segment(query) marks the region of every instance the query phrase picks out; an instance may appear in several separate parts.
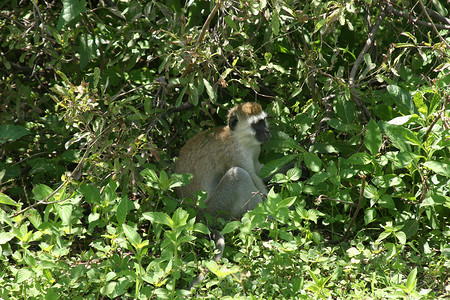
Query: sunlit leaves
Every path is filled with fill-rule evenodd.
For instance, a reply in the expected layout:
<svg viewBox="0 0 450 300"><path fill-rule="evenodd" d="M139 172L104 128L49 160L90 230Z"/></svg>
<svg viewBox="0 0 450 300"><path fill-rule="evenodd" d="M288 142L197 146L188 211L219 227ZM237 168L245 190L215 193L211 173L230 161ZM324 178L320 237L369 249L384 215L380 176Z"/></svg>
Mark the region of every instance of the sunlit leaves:
<svg viewBox="0 0 450 300"><path fill-rule="evenodd" d="M448 163L440 161L428 161L424 163L424 166L432 170L438 174L443 176L450 177L450 163Z"/></svg>
<svg viewBox="0 0 450 300"><path fill-rule="evenodd" d="M8 196L3 193L0 193L0 204L3 204L17 206L21 206L18 203L13 200Z"/></svg>
<svg viewBox="0 0 450 300"><path fill-rule="evenodd" d="M390 85L387 87L387 91L393 96L396 103L404 114L408 114L417 113L417 110L410 94L406 91L400 87L396 85Z"/></svg>
<svg viewBox="0 0 450 300"><path fill-rule="evenodd" d="M380 148L382 143L382 139L381 132L377 124L371 119L367 125L364 143L367 149L368 149L374 158L377 153L378 153L378 149Z"/></svg>
<svg viewBox="0 0 450 300"><path fill-rule="evenodd" d="M25 128L23 126L15 125L11 125L7 124L9 125L1 125L0 128L0 144L2 144L9 141L15 141L19 139L24 136L28 135L29 131Z"/></svg>
<svg viewBox="0 0 450 300"><path fill-rule="evenodd" d="M60 30L66 25L76 18L80 18L82 13L86 12L86 1L84 0L64 0L63 3L63 9L57 26L58 30Z"/></svg>

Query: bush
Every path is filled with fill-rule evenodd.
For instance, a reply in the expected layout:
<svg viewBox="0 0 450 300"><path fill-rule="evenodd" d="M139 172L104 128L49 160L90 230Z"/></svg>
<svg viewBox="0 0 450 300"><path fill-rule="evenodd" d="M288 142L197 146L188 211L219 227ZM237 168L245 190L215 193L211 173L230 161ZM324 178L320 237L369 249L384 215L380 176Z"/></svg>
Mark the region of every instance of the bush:
<svg viewBox="0 0 450 300"><path fill-rule="evenodd" d="M67 0L52 2L14 2L0 4L0 96L0 260L0 299L38 298L177 298L183 296L201 298L372 298L401 297L434 299L448 297L450 196L450 128L449 123L450 79L449 14L444 0L412 3L317 1L306 3L294 1L91 1ZM243 101L258 101L271 116L272 139L263 147L261 176L274 175L267 200L240 220L222 224L227 243L224 257L218 264L213 261L214 244L207 226L196 220L197 209L203 205L204 194L195 199L177 199L172 188L188 182L185 176L172 172L180 147L196 133L214 126L222 126L228 109ZM191 281L205 268L210 271L201 285L188 292ZM276 174L280 167L290 162L295 164L286 174Z"/></svg>

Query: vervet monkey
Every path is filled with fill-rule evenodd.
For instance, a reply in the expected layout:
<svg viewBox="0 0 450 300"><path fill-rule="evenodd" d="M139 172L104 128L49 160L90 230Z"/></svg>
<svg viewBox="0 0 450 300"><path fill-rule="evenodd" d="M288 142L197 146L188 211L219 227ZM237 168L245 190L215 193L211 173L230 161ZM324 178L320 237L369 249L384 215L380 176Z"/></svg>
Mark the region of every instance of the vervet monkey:
<svg viewBox="0 0 450 300"><path fill-rule="evenodd" d="M193 175L191 183L178 189L177 193L179 197L193 197L195 192L202 190L206 191L208 195L206 201L206 211L214 216L220 216L228 219L239 218L246 212L253 209L258 203L262 202L267 194L267 190L262 179L258 175L262 167L258 159L261 148L261 144L268 141L270 134L266 120L267 116L259 104L250 102L234 106L229 112L227 126L202 132L191 138L181 150L176 168L176 173L189 173Z"/></svg>
<svg viewBox="0 0 450 300"><path fill-rule="evenodd" d="M176 190L179 197L193 197L195 192L203 190L207 192L206 211L215 217L220 216L228 219L239 218L246 212L255 208L258 203L262 202L267 195L267 190L262 179L258 175L262 167L258 159L261 148L261 144L268 141L270 134L266 120L267 116L259 104L250 102L234 106L229 112L227 118L227 126L202 132L191 138L181 150L176 168L176 173L191 173L193 177L190 184ZM223 255L225 245L224 236L218 231L212 230L216 248L220 251L213 257L217 263ZM192 283L192 287L198 285L204 278L207 272L203 270Z"/></svg>

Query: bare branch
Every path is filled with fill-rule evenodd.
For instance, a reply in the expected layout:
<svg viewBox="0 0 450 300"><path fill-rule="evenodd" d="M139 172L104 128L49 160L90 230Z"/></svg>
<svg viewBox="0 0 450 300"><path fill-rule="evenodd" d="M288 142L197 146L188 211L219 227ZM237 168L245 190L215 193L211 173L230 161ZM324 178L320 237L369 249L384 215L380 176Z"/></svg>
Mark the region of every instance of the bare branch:
<svg viewBox="0 0 450 300"><path fill-rule="evenodd" d="M365 185L366 178L364 174L362 174L362 180L360 193L359 200L357 205L356 210L348 226L344 236L342 240L346 240L347 237L350 231L350 230L355 222L356 219L362 207L363 195L364 195Z"/></svg>
<svg viewBox="0 0 450 300"><path fill-rule="evenodd" d="M354 87L354 82L358 68L362 61L364 57L364 56L372 45L374 41L375 36L381 24L382 18L383 20L386 14L383 10L378 17L378 18L367 38L365 45L359 54L352 68L349 79L350 87Z"/></svg>
<svg viewBox="0 0 450 300"><path fill-rule="evenodd" d="M450 48L450 46L446 41L440 34L436 27L436 26L431 19L429 14L428 14L427 10L424 5L422 0L419 0L421 6L424 13L432 26L433 29L438 36L442 42L443 43L448 47L446 48ZM447 27L450 29L450 26Z"/></svg>
<svg viewBox="0 0 450 300"><path fill-rule="evenodd" d="M427 27L432 27L434 26L439 29L450 29L450 25L444 24L438 24L430 23L425 21L419 20L413 16L405 12L400 11L389 5L387 8L388 11L396 16L408 19L414 24L415 24Z"/></svg>
<svg viewBox="0 0 450 300"><path fill-rule="evenodd" d="M196 44L196 48L198 48L204 37L209 27L210 23L222 4L222 0L215 0L217 1L213 9L209 15L202 28L202 30L197 40ZM187 76L191 70L193 65L193 62L191 62L186 66L185 70L181 76L181 78L183 78Z"/></svg>

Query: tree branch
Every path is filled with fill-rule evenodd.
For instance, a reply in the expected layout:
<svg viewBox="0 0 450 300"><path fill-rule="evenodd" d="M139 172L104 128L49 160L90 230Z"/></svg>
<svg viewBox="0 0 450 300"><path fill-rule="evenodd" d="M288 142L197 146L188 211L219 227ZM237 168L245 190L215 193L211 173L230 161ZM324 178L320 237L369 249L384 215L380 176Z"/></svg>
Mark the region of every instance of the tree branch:
<svg viewBox="0 0 450 300"><path fill-rule="evenodd" d="M385 15L386 15L385 11L382 11L378 17L378 18L371 31L369 34L365 44L363 48L359 54L352 68L349 79L350 87L354 87L354 82L358 68L362 61L364 57L364 56L372 45L376 34L381 24L381 20L384 19Z"/></svg>
<svg viewBox="0 0 450 300"><path fill-rule="evenodd" d="M363 60L364 56L372 45L374 41L375 36L381 24L381 21L385 18L386 13L384 9L379 15L369 34L365 44L363 48L359 54L354 64L350 73L349 79L350 91L355 85L355 79L359 66ZM371 115L370 113L362 101L355 95L357 94L352 92L352 99L356 104L362 111L367 121L371 120Z"/></svg>
<svg viewBox="0 0 450 300"><path fill-rule="evenodd" d="M391 5L389 4L386 10L396 16L408 19L413 23L419 25L427 27L432 27L434 26L439 29L445 29L450 30L450 25L444 24L438 24L430 23L425 21L419 20L413 16L405 12L400 11L396 9ZM435 16L435 14L440 15L436 13L432 15ZM441 16L443 18L447 20L449 19L447 19Z"/></svg>
<svg viewBox="0 0 450 300"><path fill-rule="evenodd" d="M362 176L362 180L360 193L359 200L357 205L356 210L348 226L344 236L342 240L346 240L347 237L350 231L350 230L355 222L357 215L358 217L359 212L362 207L362 204L365 187L365 182L366 178L364 174Z"/></svg>
<svg viewBox="0 0 450 300"><path fill-rule="evenodd" d="M419 2L421 6L424 13L432 26L433 29L438 36L442 42L443 43L448 47L446 48L450 48L450 46L440 34L436 27L436 26L431 19L429 14L428 14L427 10L424 5L422 0L419 0ZM450 26L448 26L449 28L450 30Z"/></svg>
<svg viewBox="0 0 450 300"><path fill-rule="evenodd" d="M200 34L197 40L195 48L195 52L197 50L205 35L213 18L219 9L222 3L222 0L215 0L217 1L213 9L209 15L203 26ZM181 78L183 78L187 76L191 70L194 63L190 62L181 76Z"/></svg>

